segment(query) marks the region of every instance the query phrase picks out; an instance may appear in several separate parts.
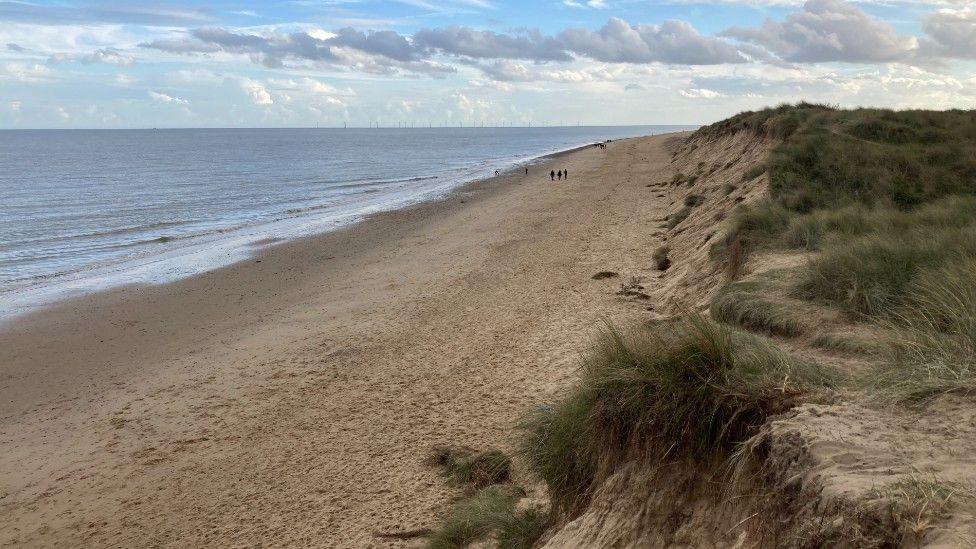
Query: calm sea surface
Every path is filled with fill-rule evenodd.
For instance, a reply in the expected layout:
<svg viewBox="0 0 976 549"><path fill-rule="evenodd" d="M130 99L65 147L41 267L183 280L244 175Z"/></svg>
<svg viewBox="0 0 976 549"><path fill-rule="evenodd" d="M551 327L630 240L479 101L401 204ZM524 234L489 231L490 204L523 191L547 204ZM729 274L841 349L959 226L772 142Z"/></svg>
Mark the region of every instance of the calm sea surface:
<svg viewBox="0 0 976 549"><path fill-rule="evenodd" d="M257 244L270 238L289 238L329 230L355 221L367 214L433 198L463 183L556 151L591 142L686 129L672 126L616 127L378 129L216 129L210 130L0 131L0 314L5 315L71 294L132 282L163 282L246 258Z"/></svg>

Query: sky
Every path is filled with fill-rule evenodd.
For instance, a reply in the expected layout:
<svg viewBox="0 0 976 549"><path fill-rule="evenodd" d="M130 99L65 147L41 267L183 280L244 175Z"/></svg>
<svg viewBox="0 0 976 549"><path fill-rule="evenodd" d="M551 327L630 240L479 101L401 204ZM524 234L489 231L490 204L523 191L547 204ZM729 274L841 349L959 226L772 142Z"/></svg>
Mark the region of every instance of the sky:
<svg viewBox="0 0 976 549"><path fill-rule="evenodd" d="M556 125L701 124L740 112L803 99L846 107L976 108L976 0L537 0L334 0L159 2L56 0L0 0L0 128L284 127L398 125Z"/></svg>

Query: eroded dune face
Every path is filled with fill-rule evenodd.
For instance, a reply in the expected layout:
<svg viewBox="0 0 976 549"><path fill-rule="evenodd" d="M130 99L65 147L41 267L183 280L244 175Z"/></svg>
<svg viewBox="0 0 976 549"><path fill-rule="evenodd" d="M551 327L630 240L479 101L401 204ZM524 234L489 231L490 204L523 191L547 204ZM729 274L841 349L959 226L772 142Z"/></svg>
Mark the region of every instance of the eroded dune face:
<svg viewBox="0 0 976 549"><path fill-rule="evenodd" d="M976 407L949 395L932 403L923 411L877 405L861 392L841 383L765 423L733 455L721 460L676 459L650 464L637 459L618 467L594 488L585 509L548 532L543 541L546 548L615 547L897 546L901 544L952 547L971 544L976 537L976 459ZM797 357L823 364L849 379L864 374L880 356L877 347L851 343L881 341L878 328L816 303L802 302L790 294L790 273L807 264L814 253L806 250L759 250L730 268L728 257L716 261L713 247L723 244L729 221L739 204L755 204L768 197L768 178L761 168L778 139L755 132L740 131L686 141L674 149L671 163L673 180L656 183L660 198L672 202L662 240L668 249L669 267L644 290L658 313L677 315L710 307L723 320L772 337L776 345ZM789 318L753 320L751 305L789 312ZM716 297L733 278L732 292L739 292L716 309Z"/></svg>

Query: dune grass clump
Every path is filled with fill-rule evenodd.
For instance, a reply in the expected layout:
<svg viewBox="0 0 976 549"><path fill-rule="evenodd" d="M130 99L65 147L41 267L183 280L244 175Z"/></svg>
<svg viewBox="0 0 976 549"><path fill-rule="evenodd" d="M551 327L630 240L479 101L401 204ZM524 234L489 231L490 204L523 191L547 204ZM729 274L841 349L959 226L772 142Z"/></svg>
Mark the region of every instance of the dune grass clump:
<svg viewBox="0 0 976 549"><path fill-rule="evenodd" d="M909 286L923 275L957 259L976 257L976 227L934 229L920 228L903 232L876 233L830 246L808 264L796 289L797 296L834 303L853 315L875 317L890 314L903 303Z"/></svg>
<svg viewBox="0 0 976 549"><path fill-rule="evenodd" d="M748 182L753 180L761 175L766 172L766 165L760 164L752 167L745 171L742 176L741 180L744 184L744 182Z"/></svg>
<svg viewBox="0 0 976 549"><path fill-rule="evenodd" d="M431 549L457 549L465 547L472 543L494 537L495 546L501 549L530 549L544 532L546 517L544 513L534 509L517 510L516 504L520 497L519 493L510 487L491 486L457 502L451 511L444 524L430 535L427 546Z"/></svg>
<svg viewBox="0 0 976 549"><path fill-rule="evenodd" d="M504 514L498 517L497 524L496 541L498 549L531 549L542 536L545 530L548 519L547 515L539 509L533 508L528 508L516 512Z"/></svg>
<svg viewBox="0 0 976 549"><path fill-rule="evenodd" d="M791 215L785 208L771 201L764 201L757 204L748 206L744 205L739 206L732 215L731 227L726 234L711 247L710 254L713 258L720 258L730 263L734 258L730 257L730 250L734 248L738 254L745 255L756 249L773 245L780 235L790 223Z"/></svg>
<svg viewBox="0 0 976 549"><path fill-rule="evenodd" d="M686 206L677 212L669 216L665 225L668 230L673 229L683 221L689 217L692 211L691 207Z"/></svg>
<svg viewBox="0 0 976 549"><path fill-rule="evenodd" d="M967 396L976 395L976 258L968 258L923 273L909 287L902 305L886 323L891 335L886 340L889 353L885 361L868 376L867 385L881 400L911 404L923 404L941 395L950 394Z"/></svg>
<svg viewBox="0 0 976 549"><path fill-rule="evenodd" d="M481 488L494 484L500 484L509 481L512 460L509 456L499 450L475 451L466 447L451 448L447 447L436 447L431 457L430 462L441 467L443 473L457 485L477 488Z"/></svg>
<svg viewBox="0 0 976 549"><path fill-rule="evenodd" d="M794 211L805 212L824 207L835 207L855 201L869 205L880 204L906 209L952 194L974 194L972 180L976 171L976 155L971 151L976 138L976 114L971 111L928 112L924 111L890 111L871 109L859 109L850 111L834 111L809 119L805 126L773 150L770 157L770 193L778 201ZM889 138L893 134L901 134L900 138Z"/></svg>
<svg viewBox="0 0 976 549"><path fill-rule="evenodd" d="M828 105L801 102L794 105L784 104L778 106L757 111L746 111L729 118L701 128L692 135L689 140L709 139L731 134L741 131L747 131L759 136L763 136L778 139L783 139L793 134L809 117L825 112L830 112L835 109Z"/></svg>
<svg viewBox="0 0 976 549"><path fill-rule="evenodd" d="M772 293L767 285L757 281L731 283L722 288L710 304L710 315L716 320L750 330L778 336L792 337L802 334L805 328L796 307L770 299Z"/></svg>
<svg viewBox="0 0 976 549"><path fill-rule="evenodd" d="M540 408L525 422L522 449L535 471L547 482L556 512L571 514L587 501L595 481L609 474L618 465L628 459L659 460L679 455L704 462L725 459L733 446L749 437L770 416L787 410L804 391L831 385L834 378L819 366L789 357L763 338L724 327L698 316L642 327L624 335L611 329L601 336L584 364L582 380L569 396L551 407Z"/></svg>
<svg viewBox="0 0 976 549"><path fill-rule="evenodd" d="M954 507L962 500L973 499L974 495L972 489L952 482L948 482L933 475L927 476L912 474L887 486L874 489L874 495L877 499L891 503L891 513L899 523L899 527L894 531L902 536L891 541L901 542L907 539L921 540L940 521L947 519L951 514Z"/></svg>
<svg viewBox="0 0 976 549"><path fill-rule="evenodd" d="M815 249L823 244L825 235L830 232L864 234L881 229L871 222L883 223L895 213L913 212L946 197L972 197L976 191L976 111L894 111L875 109L840 110L818 105L801 104L742 114L717 124L700 129L696 134L703 137L744 130L763 135L781 135L765 164L745 172L744 181L757 177L761 167L769 174L769 202L749 207L748 213L737 215L719 252L736 239L745 255L754 250L756 245L780 245L785 240L789 247ZM770 133L769 126L774 124L778 129ZM806 214L816 214L809 218L797 219Z"/></svg>
<svg viewBox="0 0 976 549"><path fill-rule="evenodd" d="M694 208L698 206L704 202L704 197L697 194L690 194L684 198L682 209L668 217L666 225L667 229L673 229L684 220L690 216Z"/></svg>
<svg viewBox="0 0 976 549"><path fill-rule="evenodd" d="M813 346L829 351L851 355L869 355L878 353L881 347L877 341L862 338L845 334L825 333L815 336L811 342Z"/></svg>
<svg viewBox="0 0 976 549"><path fill-rule="evenodd" d="M873 499L848 503L829 510L829 516L818 513L806 517L788 532L781 544L788 547L867 547L876 548L899 547L915 547L924 545L926 534L939 523L947 519L959 501L973 498L970 488L935 477L913 474L888 485L873 489L871 493Z"/></svg>
<svg viewBox="0 0 976 549"><path fill-rule="evenodd" d="M656 268L661 271L666 271L671 266L671 262L669 255L671 248L668 246L660 246L653 252L652 259Z"/></svg>
<svg viewBox="0 0 976 549"><path fill-rule="evenodd" d="M841 208L817 210L791 219L783 234L784 243L787 247L820 250L829 240L842 241L873 233L902 233L923 228L942 229L976 226L976 196L955 195L934 201L908 212L888 207L868 207L856 203Z"/></svg>

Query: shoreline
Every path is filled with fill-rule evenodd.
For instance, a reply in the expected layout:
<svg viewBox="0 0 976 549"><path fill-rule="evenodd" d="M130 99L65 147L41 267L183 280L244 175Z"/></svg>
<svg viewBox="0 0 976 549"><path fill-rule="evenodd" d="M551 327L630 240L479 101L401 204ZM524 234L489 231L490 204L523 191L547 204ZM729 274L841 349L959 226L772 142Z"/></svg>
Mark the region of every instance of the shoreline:
<svg viewBox="0 0 976 549"><path fill-rule="evenodd" d="M647 312L615 294L619 280L593 281L592 273L610 269L625 277L651 274L648 255L657 242L652 225L670 206L645 184L669 179L669 145L685 133L613 141L607 151L588 146L547 159L528 177L512 172L459 187L443 199L375 215L344 229L264 247L251 259L168 284L128 286L69 300L0 326L0 545L161 546L231 544L378 545L374 529L399 530L428 525L454 495L452 489L421 463L432 445L443 442L505 447L522 412L560 392L575 377L577 350L606 319L627 322ZM553 183L541 176L551 167L570 169L571 180Z"/></svg>
<svg viewBox="0 0 976 549"><path fill-rule="evenodd" d="M362 206L351 212L320 217L310 212L217 231L211 234L188 237L181 246L102 264L93 264L85 268L45 276L39 282L29 283L0 292L0 326L36 311L58 306L61 302L89 295L93 295L132 285L159 285L177 281L253 259L263 247L300 240L348 228L364 222L375 215L447 199L465 187L506 175L513 175L516 169L533 166L593 146L584 144L503 162L498 177L476 170L473 174L420 192L414 196L402 198L381 206ZM646 138L658 134L649 134L617 140ZM125 282L126 278L137 282Z"/></svg>

